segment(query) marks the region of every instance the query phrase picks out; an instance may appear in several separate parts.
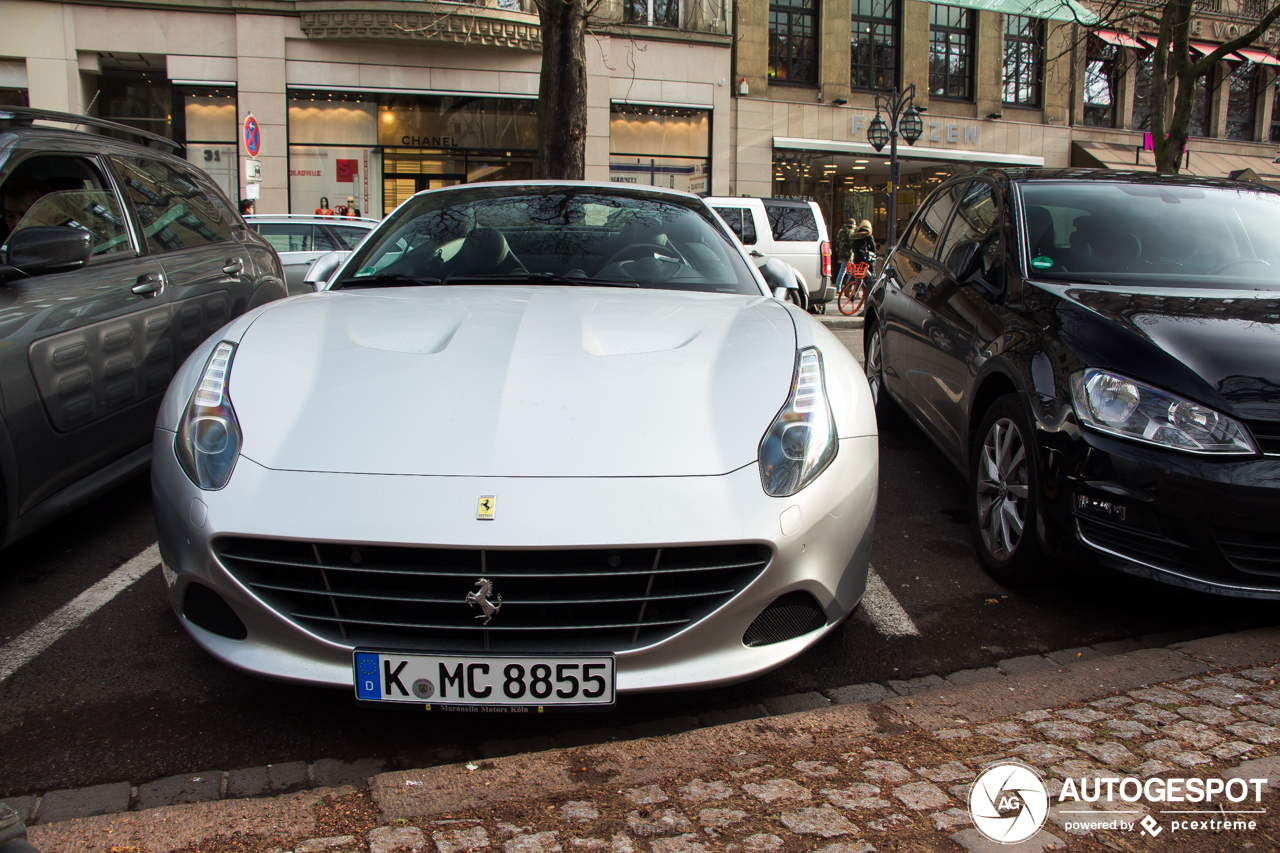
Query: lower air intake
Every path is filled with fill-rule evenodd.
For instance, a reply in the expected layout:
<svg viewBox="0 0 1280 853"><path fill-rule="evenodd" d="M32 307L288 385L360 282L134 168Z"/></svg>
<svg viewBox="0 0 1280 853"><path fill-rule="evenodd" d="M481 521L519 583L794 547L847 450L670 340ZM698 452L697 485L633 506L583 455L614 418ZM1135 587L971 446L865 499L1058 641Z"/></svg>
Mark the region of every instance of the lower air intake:
<svg viewBox="0 0 1280 853"><path fill-rule="evenodd" d="M238 616L226 601L216 592L204 585L192 582L188 586L185 593L183 605L183 615L194 624L211 632L231 639L242 640L247 637L247 629Z"/></svg>
<svg viewBox="0 0 1280 853"><path fill-rule="evenodd" d="M808 592L798 591L783 595L772 602L752 623L743 635L743 644L750 647L770 645L797 637L823 627L826 623L825 613L814 597Z"/></svg>

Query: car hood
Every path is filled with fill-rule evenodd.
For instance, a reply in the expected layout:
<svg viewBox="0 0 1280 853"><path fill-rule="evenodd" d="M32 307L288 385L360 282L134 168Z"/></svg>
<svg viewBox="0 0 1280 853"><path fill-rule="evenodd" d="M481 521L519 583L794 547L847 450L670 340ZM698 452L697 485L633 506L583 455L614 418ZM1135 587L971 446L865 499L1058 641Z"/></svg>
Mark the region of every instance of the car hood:
<svg viewBox="0 0 1280 853"><path fill-rule="evenodd" d="M1068 288L1064 295L1068 300L1110 323L1090 323L1064 316L1064 329L1108 361L1114 369L1222 407L1240 417L1280 421L1280 294L1245 291L1145 289L1140 292ZM1138 336L1116 335L1113 323ZM1189 377L1172 362L1188 367L1195 377Z"/></svg>
<svg viewBox="0 0 1280 853"><path fill-rule="evenodd" d="M756 460L759 441L788 396L797 346L793 322L785 308L771 298L668 291L546 286L465 287L321 293L299 297L263 314L242 338L234 357L228 391L244 434L242 454L269 468L378 474L486 476L658 476L723 474Z"/></svg>

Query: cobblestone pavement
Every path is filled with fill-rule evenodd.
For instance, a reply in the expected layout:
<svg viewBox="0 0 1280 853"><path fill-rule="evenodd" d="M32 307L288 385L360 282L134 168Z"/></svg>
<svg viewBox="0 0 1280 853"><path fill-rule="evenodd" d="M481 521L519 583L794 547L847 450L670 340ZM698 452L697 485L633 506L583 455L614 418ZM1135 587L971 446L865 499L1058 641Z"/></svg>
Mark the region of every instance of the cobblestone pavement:
<svg viewBox="0 0 1280 853"><path fill-rule="evenodd" d="M1058 673L1029 672L1013 688L987 683L844 709L826 709L655 739L380 775L364 790L306 792L279 799L294 804L366 803L363 821L302 820L275 815L241 836L222 828L250 824L226 811L221 825L207 818L184 837L189 853L355 853L779 853L863 853L874 850L930 850L1277 849L1280 777L1280 668L1274 664L1227 667L1206 664L1204 656L1143 651ZM1254 829L1175 833L1167 810L1195 808L1149 801L1057 802L1064 783L1097 776L1146 779L1196 776L1269 780L1261 803L1225 807L1257 810ZM993 844L973 827L967 808L971 782L990 764L1015 759L1038 770L1054 803L1041 832L1017 848ZM184 848L182 832L157 835L157 820L181 826L202 806L235 807L221 802L41 825L31 831L43 853L135 849L162 852ZM1034 695L1087 694L1090 671L1102 685L1145 667L1196 674L1118 691L1094 691L1088 700L1034 708ZM1156 845L1133 830L1080 829L1081 813L1120 811L1131 825L1151 815L1167 834ZM1021 693L1018 713L990 715L981 710L1000 706L1002 690ZM1217 658L1230 657L1231 643L1218 642ZM1273 660L1280 632L1266 634Z"/></svg>

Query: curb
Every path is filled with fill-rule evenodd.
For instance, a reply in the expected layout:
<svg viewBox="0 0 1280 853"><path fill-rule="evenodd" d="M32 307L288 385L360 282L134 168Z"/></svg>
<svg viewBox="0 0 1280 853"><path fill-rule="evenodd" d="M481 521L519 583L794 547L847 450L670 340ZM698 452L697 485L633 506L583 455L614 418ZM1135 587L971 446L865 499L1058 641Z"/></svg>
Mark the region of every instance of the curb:
<svg viewBox="0 0 1280 853"><path fill-rule="evenodd" d="M510 803L537 799L587 793L602 785L636 787L733 761L733 757L769 748L811 747L819 740L834 750L870 736L922 730L936 738L967 737L967 727L1014 714L1067 705L1219 669L1256 665L1280 658L1280 627L1215 636L1091 659L1081 656L1063 665L1035 669L963 686L950 684L910 695L887 696L869 703L833 705L768 718L750 719L665 736L548 751L424 769L380 773L367 781L382 821L450 815ZM45 851L98 851L127 842L160 853L167 853L193 841L233 833L308 838L318 830L315 807L324 797L343 797L355 788L319 788L266 799L225 800L79 818L34 826L29 831L32 843Z"/></svg>
<svg viewBox="0 0 1280 853"><path fill-rule="evenodd" d="M848 317L839 315L833 316L824 314L820 315L810 315L828 328L835 330L845 330L862 329L864 324L864 318L860 316L854 316Z"/></svg>

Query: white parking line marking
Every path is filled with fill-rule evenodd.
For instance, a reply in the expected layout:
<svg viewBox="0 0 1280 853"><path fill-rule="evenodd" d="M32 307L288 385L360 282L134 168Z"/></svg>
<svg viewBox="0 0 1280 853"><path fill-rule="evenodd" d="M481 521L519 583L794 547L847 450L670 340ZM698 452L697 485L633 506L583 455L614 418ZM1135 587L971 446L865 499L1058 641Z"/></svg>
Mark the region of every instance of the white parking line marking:
<svg viewBox="0 0 1280 853"><path fill-rule="evenodd" d="M861 611L878 631L887 637L920 636L919 630L874 568L870 568L867 585L861 605Z"/></svg>
<svg viewBox="0 0 1280 853"><path fill-rule="evenodd" d="M154 543L148 548L78 595L68 603L0 649L0 684L66 634L123 591L160 564L161 560L158 544Z"/></svg>

